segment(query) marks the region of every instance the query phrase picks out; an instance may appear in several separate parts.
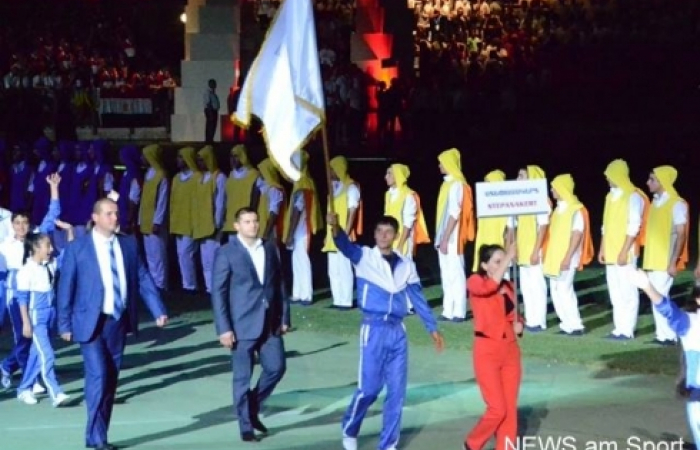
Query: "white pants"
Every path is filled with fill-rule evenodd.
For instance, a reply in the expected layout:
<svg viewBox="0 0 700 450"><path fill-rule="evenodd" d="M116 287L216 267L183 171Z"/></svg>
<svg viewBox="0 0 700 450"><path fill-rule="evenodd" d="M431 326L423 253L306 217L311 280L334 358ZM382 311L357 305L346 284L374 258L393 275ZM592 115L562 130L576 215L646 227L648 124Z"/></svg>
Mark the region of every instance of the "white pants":
<svg viewBox="0 0 700 450"><path fill-rule="evenodd" d="M443 309L442 316L449 319L458 318L464 319L466 317L467 303L465 266L464 256L459 254L454 250L450 249L446 255L438 251L441 279L443 294Z"/></svg>
<svg viewBox="0 0 700 450"><path fill-rule="evenodd" d="M147 264L150 274L154 281L157 287L164 290L168 288L168 269L167 241L168 237L167 233L162 232L159 234L153 234L143 235L144 250Z"/></svg>
<svg viewBox="0 0 700 450"><path fill-rule="evenodd" d="M194 260L194 256L197 249L197 242L189 236L182 236L178 235L176 238L176 246L182 281L182 285L183 289L192 290L197 290L197 275Z"/></svg>
<svg viewBox="0 0 700 450"><path fill-rule="evenodd" d="M652 271L647 273L651 284L655 290L665 297L668 297L674 280L666 271ZM667 320L658 312L656 308L652 307L655 329L656 339L663 341L668 340L677 341L677 336L669 325Z"/></svg>
<svg viewBox="0 0 700 450"><path fill-rule="evenodd" d="M219 241L212 239L204 239L199 242L199 247L202 266L205 285L207 293L211 293L211 284L212 274L215 252L220 246Z"/></svg>
<svg viewBox="0 0 700 450"><path fill-rule="evenodd" d="M690 430L696 445L700 445L700 402L694 401L689 401L686 408L687 410L687 417Z"/></svg>
<svg viewBox="0 0 700 450"><path fill-rule="evenodd" d="M344 307L352 307L353 301L353 284L354 278L352 269L352 265L349 259L339 252L328 252L328 273L332 297L333 301L333 305Z"/></svg>
<svg viewBox="0 0 700 450"><path fill-rule="evenodd" d="M561 272L559 276L555 278L550 278L550 292L555 311L560 321L560 329L567 333L579 330L583 330L584 326L580 314L578 304L578 299L574 287L574 279L578 262L572 261L571 269Z"/></svg>
<svg viewBox="0 0 700 450"><path fill-rule="evenodd" d="M606 279L610 298L613 310L613 321L614 327L612 334L619 336L622 335L632 338L634 334L638 317L639 301L639 293L638 289L629 279L627 274L631 268L636 268L636 260L633 263L625 266L613 265L606 265Z"/></svg>
<svg viewBox="0 0 700 450"><path fill-rule="evenodd" d="M312 279L312 273L311 262L307 250L307 237L295 237L293 241L292 254L292 276L293 280L291 301L312 301L313 294Z"/></svg>
<svg viewBox="0 0 700 450"><path fill-rule="evenodd" d="M522 295L524 307L524 313L526 326L547 328L547 286L541 265L533 266L519 266L519 274L520 288Z"/></svg>

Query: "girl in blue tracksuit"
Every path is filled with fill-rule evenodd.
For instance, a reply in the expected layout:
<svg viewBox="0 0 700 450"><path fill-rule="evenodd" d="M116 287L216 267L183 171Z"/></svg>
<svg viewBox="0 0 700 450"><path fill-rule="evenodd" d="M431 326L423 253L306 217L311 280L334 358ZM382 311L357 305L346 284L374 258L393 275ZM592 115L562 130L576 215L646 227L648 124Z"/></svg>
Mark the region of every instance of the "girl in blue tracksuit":
<svg viewBox="0 0 700 450"><path fill-rule="evenodd" d="M16 275L23 264L24 250L24 240L30 230L29 219L29 213L14 211L11 218L12 234L0 243L0 300L5 301L12 325L14 337L14 346L11 352L2 362L0 369L2 387L7 388L11 387L11 377L18 370L24 370L32 341L22 336L22 319L20 313L19 304L15 301ZM37 231L43 233L49 233L55 229L55 221L59 216L61 212L58 187L61 179L57 174L52 174L45 180L50 184L51 198L48 211ZM0 317L0 321L4 318Z"/></svg>
<svg viewBox="0 0 700 450"><path fill-rule="evenodd" d="M22 320L22 333L25 338L32 339L31 347L22 380L17 390L18 400L26 404L34 405L38 402L33 391L34 382L41 374L54 407L59 406L70 398L64 393L57 380L54 368L55 359L50 337L55 326L56 314L54 285L57 269L60 265L61 254L56 259L52 258L53 248L48 234L39 233L27 236L25 240L25 263L17 274L15 297L20 309ZM67 232L68 240L73 240L72 226L57 220L56 225Z"/></svg>
<svg viewBox="0 0 700 450"><path fill-rule="evenodd" d="M700 444L700 314L698 310L700 306L700 286L695 286L685 311L681 309L668 297L664 297L655 290L649 281L647 274L641 270L633 270L630 276L640 289L645 292L652 302L654 307L667 321L672 330L679 336L682 344L684 369L678 391L687 401L687 415L689 427L696 445Z"/></svg>

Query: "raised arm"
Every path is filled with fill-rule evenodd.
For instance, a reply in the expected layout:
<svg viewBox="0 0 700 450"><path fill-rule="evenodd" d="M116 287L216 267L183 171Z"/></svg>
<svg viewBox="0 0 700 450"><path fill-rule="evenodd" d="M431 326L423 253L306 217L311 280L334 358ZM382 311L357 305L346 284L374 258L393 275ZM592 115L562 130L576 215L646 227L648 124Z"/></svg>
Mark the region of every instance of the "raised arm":
<svg viewBox="0 0 700 450"><path fill-rule="evenodd" d="M327 222L331 229L333 236L334 242L339 251L355 265L359 263L362 257L362 247L350 241L347 235L340 227L338 223L338 218L337 214L328 213L327 218Z"/></svg>
<svg viewBox="0 0 700 450"><path fill-rule="evenodd" d="M687 313L681 310L671 299L660 294L652 285L648 277L647 273L640 269L630 269L627 275L632 282L649 297L654 307L665 319L673 331L680 336L684 336L688 331L690 327L690 319Z"/></svg>
<svg viewBox="0 0 700 450"><path fill-rule="evenodd" d="M49 208L39 227L39 232L44 233L49 233L55 230L56 227L55 222L61 214L61 208L59 198L59 192L58 187L62 178L56 173L50 175L46 178L46 182L50 185L50 199Z"/></svg>

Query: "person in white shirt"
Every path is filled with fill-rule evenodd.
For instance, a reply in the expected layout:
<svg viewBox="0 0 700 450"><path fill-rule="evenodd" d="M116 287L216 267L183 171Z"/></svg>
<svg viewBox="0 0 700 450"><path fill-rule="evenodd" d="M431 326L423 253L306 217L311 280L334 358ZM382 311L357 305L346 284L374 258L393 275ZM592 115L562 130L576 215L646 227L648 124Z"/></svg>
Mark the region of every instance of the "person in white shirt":
<svg viewBox="0 0 700 450"><path fill-rule="evenodd" d="M670 166L656 167L650 174L647 183L649 190L653 197L646 224L646 237L642 268L648 272L648 277L654 289L664 297L668 297L675 278L679 270L684 269L688 261L688 206L685 200L679 196L674 186L677 175L676 169ZM678 338L666 319L653 307L653 314L655 325L655 338L652 343L663 345L675 345Z"/></svg>

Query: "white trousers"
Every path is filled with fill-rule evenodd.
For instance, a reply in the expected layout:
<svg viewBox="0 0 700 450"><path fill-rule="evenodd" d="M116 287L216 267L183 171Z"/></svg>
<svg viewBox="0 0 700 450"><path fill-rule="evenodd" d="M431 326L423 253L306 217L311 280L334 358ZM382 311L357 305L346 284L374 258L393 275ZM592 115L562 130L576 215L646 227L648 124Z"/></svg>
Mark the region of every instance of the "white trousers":
<svg viewBox="0 0 700 450"><path fill-rule="evenodd" d="M443 295L443 310L442 315L447 319L459 318L463 319L466 317L467 303L465 266L464 256L451 249L448 254L444 254L438 251L441 280Z"/></svg>
<svg viewBox="0 0 700 450"><path fill-rule="evenodd" d="M182 281L182 285L183 289L192 290L197 290L197 277L194 259L194 256L197 249L197 242L192 238L188 236L182 236L178 235L176 238L176 246Z"/></svg>
<svg viewBox="0 0 700 450"><path fill-rule="evenodd" d="M614 264L606 265L606 279L610 298L613 310L613 321L614 327L612 334L620 336L622 335L633 338L638 318L639 302L639 293L638 289L629 279L628 275L630 268L636 268L636 260L631 265L619 266Z"/></svg>
<svg viewBox="0 0 700 450"><path fill-rule="evenodd" d="M207 293L211 293L211 284L212 274L215 252L220 246L219 241L212 239L204 239L199 242L199 247L205 285Z"/></svg>
<svg viewBox="0 0 700 450"><path fill-rule="evenodd" d="M293 279L291 301L312 301L313 294L312 279L312 271L311 262L307 250L307 237L295 237L293 241L292 256L292 277Z"/></svg>
<svg viewBox="0 0 700 450"><path fill-rule="evenodd" d="M547 328L547 286L541 265L533 266L519 266L519 281L524 307L524 313L526 326Z"/></svg>
<svg viewBox="0 0 700 450"><path fill-rule="evenodd" d="M159 234L153 234L143 235L144 250L147 264L150 274L154 281L157 287L164 290L168 288L168 265L167 244L168 234L162 232Z"/></svg>
<svg viewBox="0 0 700 450"><path fill-rule="evenodd" d="M352 265L349 259L339 252L328 252L328 273L332 297L333 301L333 305L344 307L352 307L353 301L353 285L354 279Z"/></svg>
<svg viewBox="0 0 700 450"><path fill-rule="evenodd" d="M651 284L655 290L665 297L668 297L674 280L666 271L652 271L647 273ZM656 339L663 341L668 340L677 341L677 336L669 325L667 320L658 312L656 308L652 307L654 321L655 323L655 330Z"/></svg>
<svg viewBox="0 0 700 450"><path fill-rule="evenodd" d="M700 445L700 402L696 401L689 401L686 405L687 413L687 417L690 430L696 445Z"/></svg>
<svg viewBox="0 0 700 450"><path fill-rule="evenodd" d="M561 272L559 276L555 278L550 278L549 282L552 301L555 311L560 321L560 329L567 333L579 330L583 330L584 326L581 318L578 303L578 299L574 287L574 279L578 262L572 262L571 269Z"/></svg>

